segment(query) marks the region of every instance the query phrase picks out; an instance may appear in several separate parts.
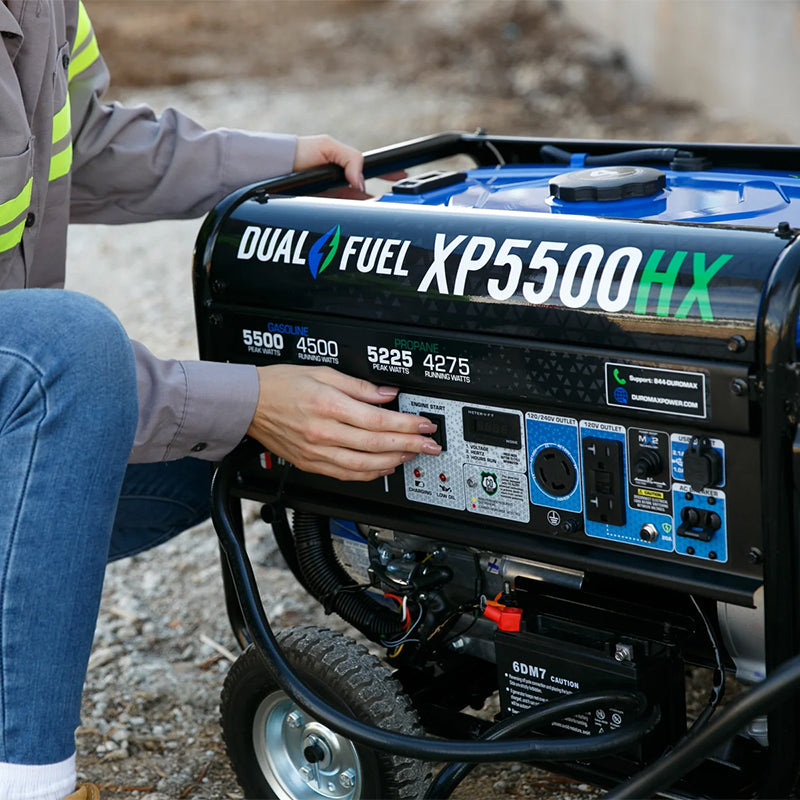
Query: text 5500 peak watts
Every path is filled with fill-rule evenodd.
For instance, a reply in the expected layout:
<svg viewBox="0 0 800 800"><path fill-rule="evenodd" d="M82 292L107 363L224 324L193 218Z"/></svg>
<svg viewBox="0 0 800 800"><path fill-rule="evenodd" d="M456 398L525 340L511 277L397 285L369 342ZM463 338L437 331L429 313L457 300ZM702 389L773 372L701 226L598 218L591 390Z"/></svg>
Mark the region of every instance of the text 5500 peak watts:
<svg viewBox="0 0 800 800"><path fill-rule="evenodd" d="M324 365L400 390L394 407L432 419L442 454L418 456L384 479L362 485L304 474L267 452L238 463L230 495L262 501L288 565L314 596L382 647L426 729L439 735L475 738L475 717L459 713L498 690L502 717L509 718L568 693L627 687L644 692L661 721L635 748L598 760L577 757L566 771L608 785L625 778L677 743L688 729L683 666L690 663L714 675L715 692L699 719L704 725L719 704L722 671L753 683L800 651L800 565L795 498L798 408L796 338L800 289L800 152L792 148L711 145L655 147L643 143L575 142L445 134L367 154L367 177L466 155L472 166L420 171L368 202L307 196L336 182L325 169L249 187L227 198L209 216L199 238L195 266L196 308L202 358L243 363ZM708 796L786 796L800 768L800 707L793 700L746 729L683 785L683 791ZM286 770L257 755L236 774L264 774L249 789L256 796L305 796L316 762L288 735L263 747L287 753ZM625 709L605 707L555 724L589 739L623 722ZM231 709L232 753L249 752L264 735L256 710L252 736L236 739L240 709ZM342 762L321 792L353 785L356 768ZM294 509L294 527L286 525L284 508ZM309 675L323 685L337 676ZM228 608L237 630L238 603ZM286 711L286 731L298 720Z"/></svg>

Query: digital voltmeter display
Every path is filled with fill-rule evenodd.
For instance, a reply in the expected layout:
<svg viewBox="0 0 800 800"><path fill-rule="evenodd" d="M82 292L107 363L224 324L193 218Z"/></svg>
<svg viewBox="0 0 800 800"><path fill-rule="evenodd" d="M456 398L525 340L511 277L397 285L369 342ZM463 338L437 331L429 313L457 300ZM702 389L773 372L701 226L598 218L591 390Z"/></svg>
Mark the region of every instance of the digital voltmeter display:
<svg viewBox="0 0 800 800"><path fill-rule="evenodd" d="M520 423L518 415L491 410L471 407L463 407L462 412L464 440L480 444L511 449L521 449L522 445Z"/></svg>

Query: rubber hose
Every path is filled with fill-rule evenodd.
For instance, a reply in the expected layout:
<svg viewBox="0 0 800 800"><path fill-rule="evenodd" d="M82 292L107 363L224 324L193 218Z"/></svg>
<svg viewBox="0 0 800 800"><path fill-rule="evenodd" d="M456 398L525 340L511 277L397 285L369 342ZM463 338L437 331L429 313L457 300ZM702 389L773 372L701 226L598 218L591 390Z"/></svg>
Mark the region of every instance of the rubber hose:
<svg viewBox="0 0 800 800"><path fill-rule="evenodd" d="M294 517L294 536L298 562L308 588L313 596L322 603L327 611L333 611L371 640L394 636L402 631L402 621L395 610L381 604L371 597L362 589L353 589L353 580L340 565L332 544L330 533L327 529L328 518L309 513L296 511Z"/></svg>
<svg viewBox="0 0 800 800"><path fill-rule="evenodd" d="M281 505L276 505L271 507L272 514L271 527L280 552L291 572L304 589L313 596L313 592L306 579L298 562L296 547L291 525L288 520L285 507Z"/></svg>
<svg viewBox="0 0 800 800"><path fill-rule="evenodd" d="M271 669L271 673L282 690L308 714L338 733L364 746L399 755L423 760L460 761L568 761L585 758L594 758L623 750L637 742L656 725L657 719L654 713L637 719L617 731L596 736L490 742L486 741L457 741L407 735L385 730L347 716L327 703L298 678L283 654L272 630L261 602L259 590L250 561L232 526L226 501L238 459L251 457L258 452L258 444L248 439L221 462L212 479L212 516L221 547L227 559L231 576L248 630L255 645ZM635 703L639 698L631 692L603 692L597 701L598 705L608 703Z"/></svg>
<svg viewBox="0 0 800 800"><path fill-rule="evenodd" d="M627 165L648 162L655 162L668 163L678 156L690 157L691 153L673 148L643 148L638 150L632 150L603 155L586 156L583 162L586 167L595 166ZM569 164L573 154L567 151L552 145L544 145L540 150L540 154L543 160L558 163Z"/></svg>

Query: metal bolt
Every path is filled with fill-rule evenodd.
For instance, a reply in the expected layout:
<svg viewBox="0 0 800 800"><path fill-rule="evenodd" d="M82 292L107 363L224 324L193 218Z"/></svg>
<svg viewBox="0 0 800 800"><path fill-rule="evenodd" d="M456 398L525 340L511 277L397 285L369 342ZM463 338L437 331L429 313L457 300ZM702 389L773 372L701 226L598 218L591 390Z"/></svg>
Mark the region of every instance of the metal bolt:
<svg viewBox="0 0 800 800"><path fill-rule="evenodd" d="M737 396L745 396L748 391L748 386L746 380L739 378L735 378L730 383L730 389L733 394Z"/></svg>
<svg viewBox="0 0 800 800"><path fill-rule="evenodd" d="M350 789L354 787L356 775L354 769L350 768L339 774L339 782L342 787L346 789Z"/></svg>
<svg viewBox="0 0 800 800"><path fill-rule="evenodd" d="M303 722L301 714L297 711L293 711L287 715L285 721L288 726L296 729L301 727Z"/></svg>
<svg viewBox="0 0 800 800"><path fill-rule="evenodd" d="M579 525L577 521L573 519L568 519L561 523L559 530L564 533L569 534L574 533L579 530Z"/></svg>
<svg viewBox="0 0 800 800"><path fill-rule="evenodd" d="M463 638L460 637L450 642L449 646L451 650L456 652L464 649L465 643Z"/></svg>
<svg viewBox="0 0 800 800"><path fill-rule="evenodd" d="M751 547L747 555L747 560L752 564L760 564L763 559L763 554L761 550L756 547Z"/></svg>
<svg viewBox="0 0 800 800"><path fill-rule="evenodd" d="M622 643L617 643L615 646L615 652L614 657L617 662L633 661L633 653L630 645Z"/></svg>
<svg viewBox="0 0 800 800"><path fill-rule="evenodd" d="M727 348L729 352L736 353L742 352L746 347L747 342L745 338L738 334L734 334L728 341Z"/></svg>
<svg viewBox="0 0 800 800"><path fill-rule="evenodd" d="M304 765L299 768L299 772L303 780L307 782L311 781L313 777L313 768Z"/></svg>

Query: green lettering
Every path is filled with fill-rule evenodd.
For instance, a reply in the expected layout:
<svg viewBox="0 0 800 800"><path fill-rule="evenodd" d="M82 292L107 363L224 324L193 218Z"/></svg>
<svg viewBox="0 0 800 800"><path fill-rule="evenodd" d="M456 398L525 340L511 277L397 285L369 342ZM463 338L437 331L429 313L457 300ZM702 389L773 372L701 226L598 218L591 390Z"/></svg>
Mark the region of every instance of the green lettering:
<svg viewBox="0 0 800 800"><path fill-rule="evenodd" d="M706 253L700 252L693 254L693 274L694 282L691 288L686 293L675 314L676 318L686 318L692 306L697 303L701 319L710 321L714 319L708 292L708 284L721 268L732 258L732 254L722 254L707 268L705 267Z"/></svg>
<svg viewBox="0 0 800 800"><path fill-rule="evenodd" d="M673 254L665 271L659 273L658 268L665 251L657 248L652 252L645 265L639 283L634 309L634 313L641 314L647 313L650 291L652 284L661 283L656 309L656 316L668 316L672 294L676 280L688 251L677 251Z"/></svg>

